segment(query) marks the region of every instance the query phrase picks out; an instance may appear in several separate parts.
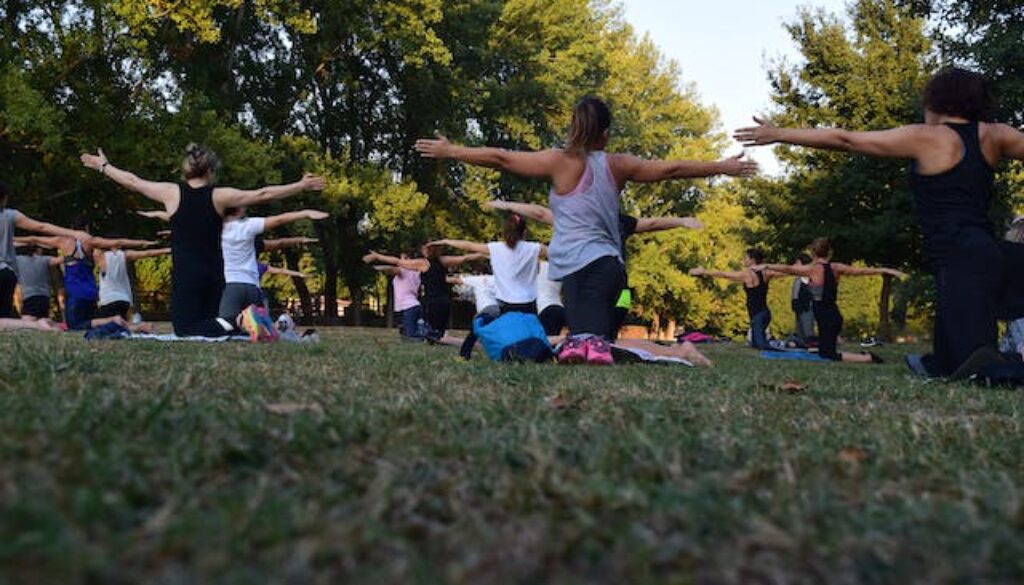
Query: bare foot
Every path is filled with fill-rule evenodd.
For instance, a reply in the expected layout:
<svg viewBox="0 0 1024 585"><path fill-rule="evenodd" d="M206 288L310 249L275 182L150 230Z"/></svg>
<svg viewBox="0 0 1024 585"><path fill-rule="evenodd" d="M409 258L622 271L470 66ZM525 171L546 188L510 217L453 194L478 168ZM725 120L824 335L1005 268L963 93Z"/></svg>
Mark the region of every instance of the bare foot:
<svg viewBox="0 0 1024 585"><path fill-rule="evenodd" d="M702 354L692 342L686 341L679 345L679 351L680 357L689 361L700 367L713 367L713 363L707 357Z"/></svg>

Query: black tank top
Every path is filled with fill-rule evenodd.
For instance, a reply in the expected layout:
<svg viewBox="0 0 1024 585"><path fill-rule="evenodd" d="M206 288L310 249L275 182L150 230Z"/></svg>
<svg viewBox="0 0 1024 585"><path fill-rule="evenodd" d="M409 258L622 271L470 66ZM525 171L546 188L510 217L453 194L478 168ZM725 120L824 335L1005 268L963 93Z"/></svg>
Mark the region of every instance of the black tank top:
<svg viewBox="0 0 1024 585"><path fill-rule="evenodd" d="M431 259L429 262L429 268L426 272L422 274L421 280L424 290L424 296L425 300L437 301L440 300L450 300L450 288L447 279L448 274L447 270L439 259Z"/></svg>
<svg viewBox="0 0 1024 585"><path fill-rule="evenodd" d="M173 264L172 273L172 281L182 284L188 283L195 284L212 280L223 281L223 258L221 248L221 236L223 220L216 210L212 201L213 187L208 185L200 188L193 188L186 184L180 184L180 205L170 220L172 230L171 243Z"/></svg>
<svg viewBox="0 0 1024 585"><path fill-rule="evenodd" d="M918 175L916 163L912 164L912 187L916 210L925 240L925 255L931 262L940 261L957 248L960 232L965 228L977 228L992 234L993 229L989 217L994 191L994 171L985 158L980 144L978 123L973 122L966 124L947 123L946 126L957 132L963 144L963 157L957 165L948 171L937 175Z"/></svg>
<svg viewBox="0 0 1024 585"><path fill-rule="evenodd" d="M746 304L749 316L753 316L768 309L767 299L768 291L768 283L762 271L753 271L758 279L758 284L754 287L744 287L746 295Z"/></svg>
<svg viewBox="0 0 1024 585"><path fill-rule="evenodd" d="M820 285L812 285L810 288L813 296L814 302L820 306L837 306L838 290L838 282L830 263L823 262L819 264L823 267L823 283Z"/></svg>

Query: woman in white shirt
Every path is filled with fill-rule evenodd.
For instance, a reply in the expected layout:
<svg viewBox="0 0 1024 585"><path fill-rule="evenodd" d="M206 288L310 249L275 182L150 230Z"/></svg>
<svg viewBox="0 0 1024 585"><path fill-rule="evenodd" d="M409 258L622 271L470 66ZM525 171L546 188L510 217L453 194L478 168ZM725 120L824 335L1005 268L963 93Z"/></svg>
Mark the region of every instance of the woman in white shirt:
<svg viewBox="0 0 1024 585"><path fill-rule="evenodd" d="M546 256L546 247L538 242L525 241L526 224L523 216L513 212L505 218L503 228L503 240L485 244L461 240L442 240L431 243L489 255L493 275L496 296L501 313L518 312L537 314L537 277L541 258Z"/></svg>

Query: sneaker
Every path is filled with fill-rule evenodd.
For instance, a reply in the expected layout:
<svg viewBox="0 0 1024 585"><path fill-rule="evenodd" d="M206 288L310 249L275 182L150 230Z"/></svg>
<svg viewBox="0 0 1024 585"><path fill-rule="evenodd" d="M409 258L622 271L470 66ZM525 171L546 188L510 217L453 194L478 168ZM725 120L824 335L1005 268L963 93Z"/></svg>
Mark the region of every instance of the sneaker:
<svg viewBox="0 0 1024 585"><path fill-rule="evenodd" d="M605 340L601 338L592 338L586 341L586 360L588 364L595 365L614 365L614 360L611 351L610 344Z"/></svg>
<svg viewBox="0 0 1024 585"><path fill-rule="evenodd" d="M262 326L259 317L256 312L256 308L253 304L249 306L240 313L239 328L247 334L248 334L251 342L256 342L260 340Z"/></svg>
<svg viewBox="0 0 1024 585"><path fill-rule="evenodd" d="M273 342L278 340L279 333L272 318L265 308L261 306L256 306L256 312L257 316L263 329L264 336L259 341L264 341Z"/></svg>
<svg viewBox="0 0 1024 585"><path fill-rule="evenodd" d="M569 337L564 342L558 356L558 362L561 364L579 364L587 362L587 350L588 340L573 337Z"/></svg>

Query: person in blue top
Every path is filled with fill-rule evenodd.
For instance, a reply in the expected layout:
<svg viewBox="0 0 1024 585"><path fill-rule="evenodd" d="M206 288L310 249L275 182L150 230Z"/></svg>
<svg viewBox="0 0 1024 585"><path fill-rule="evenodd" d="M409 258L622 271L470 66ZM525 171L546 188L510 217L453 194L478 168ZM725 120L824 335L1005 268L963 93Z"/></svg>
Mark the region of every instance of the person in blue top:
<svg viewBox="0 0 1024 585"><path fill-rule="evenodd" d="M965 378L1010 362L997 349L997 319L1011 320L1024 317L1024 245L998 239L989 218L995 192L994 181L996 167L1003 159L1024 160L1024 133L1006 124L994 123L996 101L988 81L982 75L959 68L947 68L936 74L926 86L923 97L924 123L877 131L781 128L755 116L756 125L735 131L735 139L751 147L778 143L911 160L911 180L917 216L925 239L924 251L936 283L937 299L933 352L925 356L907 355L907 365L916 374L931 377Z"/></svg>

